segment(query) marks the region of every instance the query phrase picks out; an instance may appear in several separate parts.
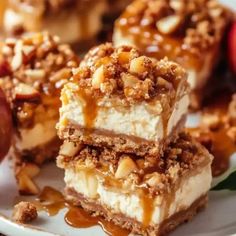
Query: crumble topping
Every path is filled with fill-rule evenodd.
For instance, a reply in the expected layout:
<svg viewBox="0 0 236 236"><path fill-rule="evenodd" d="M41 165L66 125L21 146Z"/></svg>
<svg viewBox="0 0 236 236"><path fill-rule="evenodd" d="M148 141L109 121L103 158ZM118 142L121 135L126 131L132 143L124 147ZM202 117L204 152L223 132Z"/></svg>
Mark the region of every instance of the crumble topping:
<svg viewBox="0 0 236 236"><path fill-rule="evenodd" d="M129 154L118 153L106 148L98 148L90 146L77 145L70 142L71 152L68 152L68 143L66 144L67 152L65 152L65 148L61 149L57 162L59 167L66 168L73 166L77 169L82 168L95 169L102 172L105 171L107 177L108 174L112 178L117 180L135 184L138 186L147 186L151 192L157 192L164 191L171 183L173 184L177 180L179 176L182 176L191 170L195 169L203 164L211 162L211 155L206 150L206 149L196 142L188 135L182 132L176 142L171 143L165 151L163 156L160 158L147 157L141 158L137 156Z"/></svg>
<svg viewBox="0 0 236 236"><path fill-rule="evenodd" d="M208 47L219 41L225 26L230 16L229 11L224 8L217 0L194 0L190 1L186 0L137 0L128 7L126 11L121 17L118 23L120 26L139 27L145 29L151 29L164 35L171 36L178 38L183 38L183 47L186 47L192 50L208 49Z"/></svg>
<svg viewBox="0 0 236 236"><path fill-rule="evenodd" d="M21 124L27 127L34 122L34 118L38 120L46 118L39 114L41 113L45 116L48 107L61 105L58 98L61 88L71 75L71 68L79 65L79 60L68 45L60 44L58 37L49 35L48 33L37 33L23 36L21 39L7 39L0 47L0 85L6 94L8 101L9 101L16 116L16 121ZM58 111L55 113L55 106L49 113L49 117L54 117L58 116Z"/></svg>
<svg viewBox="0 0 236 236"><path fill-rule="evenodd" d="M14 221L21 223L27 223L31 222L37 218L38 216L37 210L36 206L32 203L28 202L24 202L22 201L14 206L14 208L12 217Z"/></svg>
<svg viewBox="0 0 236 236"><path fill-rule="evenodd" d="M188 87L186 79L187 75L184 69L177 64L166 59L158 61L154 59L142 55L137 49L128 46L114 47L109 42L96 47L90 50L81 63L80 67L74 70L73 73L72 81L78 85L78 90L82 89L86 92L90 92L94 97L117 95L122 97L131 102L143 100L149 100L157 96L163 97L163 95L168 95L168 99L175 98L175 97L179 83L185 81L186 92Z"/></svg>

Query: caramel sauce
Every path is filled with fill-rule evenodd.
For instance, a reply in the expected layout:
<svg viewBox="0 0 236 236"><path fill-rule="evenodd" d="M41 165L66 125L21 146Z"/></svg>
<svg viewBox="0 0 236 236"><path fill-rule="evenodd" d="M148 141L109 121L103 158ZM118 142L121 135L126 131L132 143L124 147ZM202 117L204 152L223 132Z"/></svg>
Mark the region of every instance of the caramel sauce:
<svg viewBox="0 0 236 236"><path fill-rule="evenodd" d="M90 130L92 129L97 115L98 109L96 98L91 94L89 94L83 89L79 89L78 93L81 98L82 98L84 103L83 110L84 121L86 129Z"/></svg>
<svg viewBox="0 0 236 236"><path fill-rule="evenodd" d="M57 214L60 210L64 208L69 208L64 218L66 223L71 226L77 228L86 228L99 225L108 235L115 236L129 236L129 231L122 228L118 226L111 222L106 221L101 217L96 217L83 210L81 207L76 207L66 202L66 201L62 193L52 187L46 186L42 191L36 200L31 202L37 207L37 211L46 211L49 216L53 216Z"/></svg>
<svg viewBox="0 0 236 236"><path fill-rule="evenodd" d="M227 120L227 111L229 103L231 96L221 94L221 96L218 96L211 100L207 106L203 110L202 114L203 118L209 114L215 114L219 117L220 123L219 127L212 129L206 128L203 124L195 128L188 128L187 131L191 133L195 137L210 151L214 157L212 165L212 170L213 176L218 176L224 173L229 168L230 158L233 153L236 152L236 145L233 139L229 137L227 133L230 127L230 126Z"/></svg>
<svg viewBox="0 0 236 236"><path fill-rule="evenodd" d="M86 228L99 225L100 226L101 226L104 231L105 232L109 235L114 236L125 236L129 234L130 233L126 230L116 225L111 222L106 221L100 217L95 217L84 211L82 208L76 207L71 206L65 216L65 219L66 223L73 227L78 228Z"/></svg>
<svg viewBox="0 0 236 236"><path fill-rule="evenodd" d="M141 195L143 211L143 222L142 222L145 227L149 225L151 221L154 209L153 202L154 201L152 197L148 195L149 194L145 192L144 190L142 195Z"/></svg>
<svg viewBox="0 0 236 236"><path fill-rule="evenodd" d="M86 228L94 226L98 224L99 218L97 217L92 217L89 213L85 212L82 208L71 206L65 216L65 219L66 223L73 227L78 228Z"/></svg>
<svg viewBox="0 0 236 236"><path fill-rule="evenodd" d="M63 194L58 191L52 188L53 187L46 186L38 197L38 202L36 205L39 210L45 210L48 214L49 216L53 216L57 214L61 209L65 208L65 200Z"/></svg>
<svg viewBox="0 0 236 236"><path fill-rule="evenodd" d="M145 25L140 18L136 15L131 10L127 9L120 18L116 24L122 33L133 40L135 45L147 55L159 59L166 57L177 62L186 68L191 68L193 67L200 70L204 59L204 54L197 54L191 53L191 51L184 43L184 38L182 35L172 36L164 35L159 32L156 27L149 24ZM133 8L139 9L139 6L135 6L135 3L133 3Z"/></svg>

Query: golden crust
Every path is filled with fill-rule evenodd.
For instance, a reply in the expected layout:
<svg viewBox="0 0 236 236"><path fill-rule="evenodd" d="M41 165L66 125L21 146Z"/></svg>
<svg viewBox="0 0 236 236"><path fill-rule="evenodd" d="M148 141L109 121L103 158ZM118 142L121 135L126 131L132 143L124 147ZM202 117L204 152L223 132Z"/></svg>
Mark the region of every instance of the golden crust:
<svg viewBox="0 0 236 236"><path fill-rule="evenodd" d="M130 102L145 100L149 100L155 97L162 97L163 94L168 95L168 99L175 97L179 83L185 81L185 86L187 91L188 85L186 79L187 75L184 69L177 64L166 59L158 61L154 59L144 56L135 48L127 46L123 46L115 48L111 43L105 43L90 50L81 63L80 67L74 70L72 80L77 85L79 90L82 88L86 91L92 92L93 96L97 97L117 95Z"/></svg>

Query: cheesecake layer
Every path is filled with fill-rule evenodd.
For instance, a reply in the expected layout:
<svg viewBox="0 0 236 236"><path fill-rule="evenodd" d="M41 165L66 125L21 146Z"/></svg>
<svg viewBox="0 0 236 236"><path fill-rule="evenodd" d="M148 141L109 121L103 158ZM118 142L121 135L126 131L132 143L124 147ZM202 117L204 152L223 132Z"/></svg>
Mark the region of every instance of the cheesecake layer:
<svg viewBox="0 0 236 236"><path fill-rule="evenodd" d="M47 6L46 2L42 1L41 5L43 4L43 6L31 5L27 6L28 3L12 3L6 12L4 18L4 27L8 34L13 35L19 32L34 32L47 31L60 37L62 42L67 43L73 44L78 43L82 41L93 39L101 29L102 25L102 16L107 8L105 1L99 1L95 2L89 1L82 5L78 3L69 4L63 7L63 5L59 6L58 5L58 9L45 9Z"/></svg>
<svg viewBox="0 0 236 236"><path fill-rule="evenodd" d="M72 200L75 204L85 206L85 209L91 210L90 206L94 204L101 207L95 212L104 216L104 208L106 213L105 217L110 220L114 219L115 223L119 222L119 215L133 223L124 226L136 233L141 233L145 235L155 232L157 235L161 230L163 223L178 213L183 211L187 212L198 199L204 198L210 188L212 178L211 173L211 165L212 157L201 145L197 143L185 134L181 134L179 138L166 149L162 158L155 161L145 158L141 158L137 159L130 155L118 154L110 150L103 150L85 146L75 145L68 149L68 144L61 148L60 155L58 158L58 166L65 169L65 181L68 193L68 198ZM138 228L134 222L138 223ZM201 188L197 187L201 184Z"/></svg>
<svg viewBox="0 0 236 236"><path fill-rule="evenodd" d="M115 24L113 39L115 46L124 45L131 45L135 46L147 55L159 59L165 56L183 66L189 73L188 79L192 89L194 90L203 88L206 84L212 71L218 60L220 48L220 44L226 27L231 16L227 10L214 0L206 0L204 1L196 0L186 3L183 1L168 1L143 0L132 2L126 9Z"/></svg>
<svg viewBox="0 0 236 236"><path fill-rule="evenodd" d="M145 151L141 150L142 142L149 143L150 147L149 154L156 155L163 148L161 144L165 143L167 139L171 139L175 131L182 129L184 120L187 112L189 103L188 90L188 85L186 81L186 74L177 64L164 60L158 62L148 58L139 55L138 51L132 48L121 48L114 49L110 44L99 47L90 51L81 65L74 73L72 82L66 84L63 89L61 95L62 106L60 109L60 120L58 124L58 131L60 138L78 141L99 146L106 145L113 148L117 151L124 152L138 152L139 155L144 155ZM103 77L107 73L113 70L116 76L104 78L100 85L95 84L97 78ZM134 53L135 57L130 61L118 63L116 57L123 56L125 60ZM108 59L109 53L111 58L106 72L106 64L102 65L96 70L96 65ZM127 71L127 67L131 67L131 70L139 69L139 65L143 71L139 75L136 71ZM96 55L96 49L98 54L105 53L101 57ZM117 140L125 136L127 141L121 140ZM110 86L114 86L113 91L110 91ZM108 90L103 91L105 85ZM93 68L88 73L89 68ZM92 84L86 84L87 81ZM147 64L147 68L143 67Z"/></svg>

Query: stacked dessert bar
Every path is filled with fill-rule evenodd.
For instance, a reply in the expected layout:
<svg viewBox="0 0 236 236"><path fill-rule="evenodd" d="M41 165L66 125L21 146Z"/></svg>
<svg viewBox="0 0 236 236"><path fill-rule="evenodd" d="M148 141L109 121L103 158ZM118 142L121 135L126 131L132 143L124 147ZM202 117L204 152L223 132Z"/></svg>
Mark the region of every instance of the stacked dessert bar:
<svg viewBox="0 0 236 236"><path fill-rule="evenodd" d="M189 103L189 90L186 71L176 63L163 59L159 61L142 55L137 49L127 46L122 46L115 48L108 43L91 49L78 68L74 69L72 78L64 87L61 94L62 107L60 109L60 120L57 126L59 136L63 141L57 161L58 166L65 170L66 193L68 199L75 204L96 215L100 215L120 226L142 235L155 235L164 234L170 231L180 224L192 218L207 202L207 195L211 182L211 168L212 156L200 144L196 142L187 134L183 132L184 123Z"/></svg>
<svg viewBox="0 0 236 236"><path fill-rule="evenodd" d="M46 33L38 33L36 34L26 35L19 39L8 39L0 45L0 86L3 90L11 107L15 130L13 139L12 152L16 175L20 182L20 176L21 170L25 167L25 163L33 163L39 165L48 160L56 157L61 143L56 132L55 126L58 121L59 113L60 101L59 97L61 88L71 74L71 68L79 66L79 60L68 45L60 44L58 37L52 36ZM24 187L20 186L21 192L26 192ZM37 173L37 168L34 166L32 171ZM37 193L36 189L35 191L29 193Z"/></svg>
<svg viewBox="0 0 236 236"><path fill-rule="evenodd" d="M189 1L183 0L136 0L131 3L116 22L114 30L114 34L113 38L115 46L122 45L132 45L137 47L146 55L161 59L166 56L171 60L175 61L185 68L189 72L188 80L193 91L192 93L191 102L192 107L197 107L203 96L204 88L211 74L214 67L219 60L220 48L220 43L223 37L225 29L229 22L231 15L229 11L219 4L217 0L193 0Z"/></svg>

